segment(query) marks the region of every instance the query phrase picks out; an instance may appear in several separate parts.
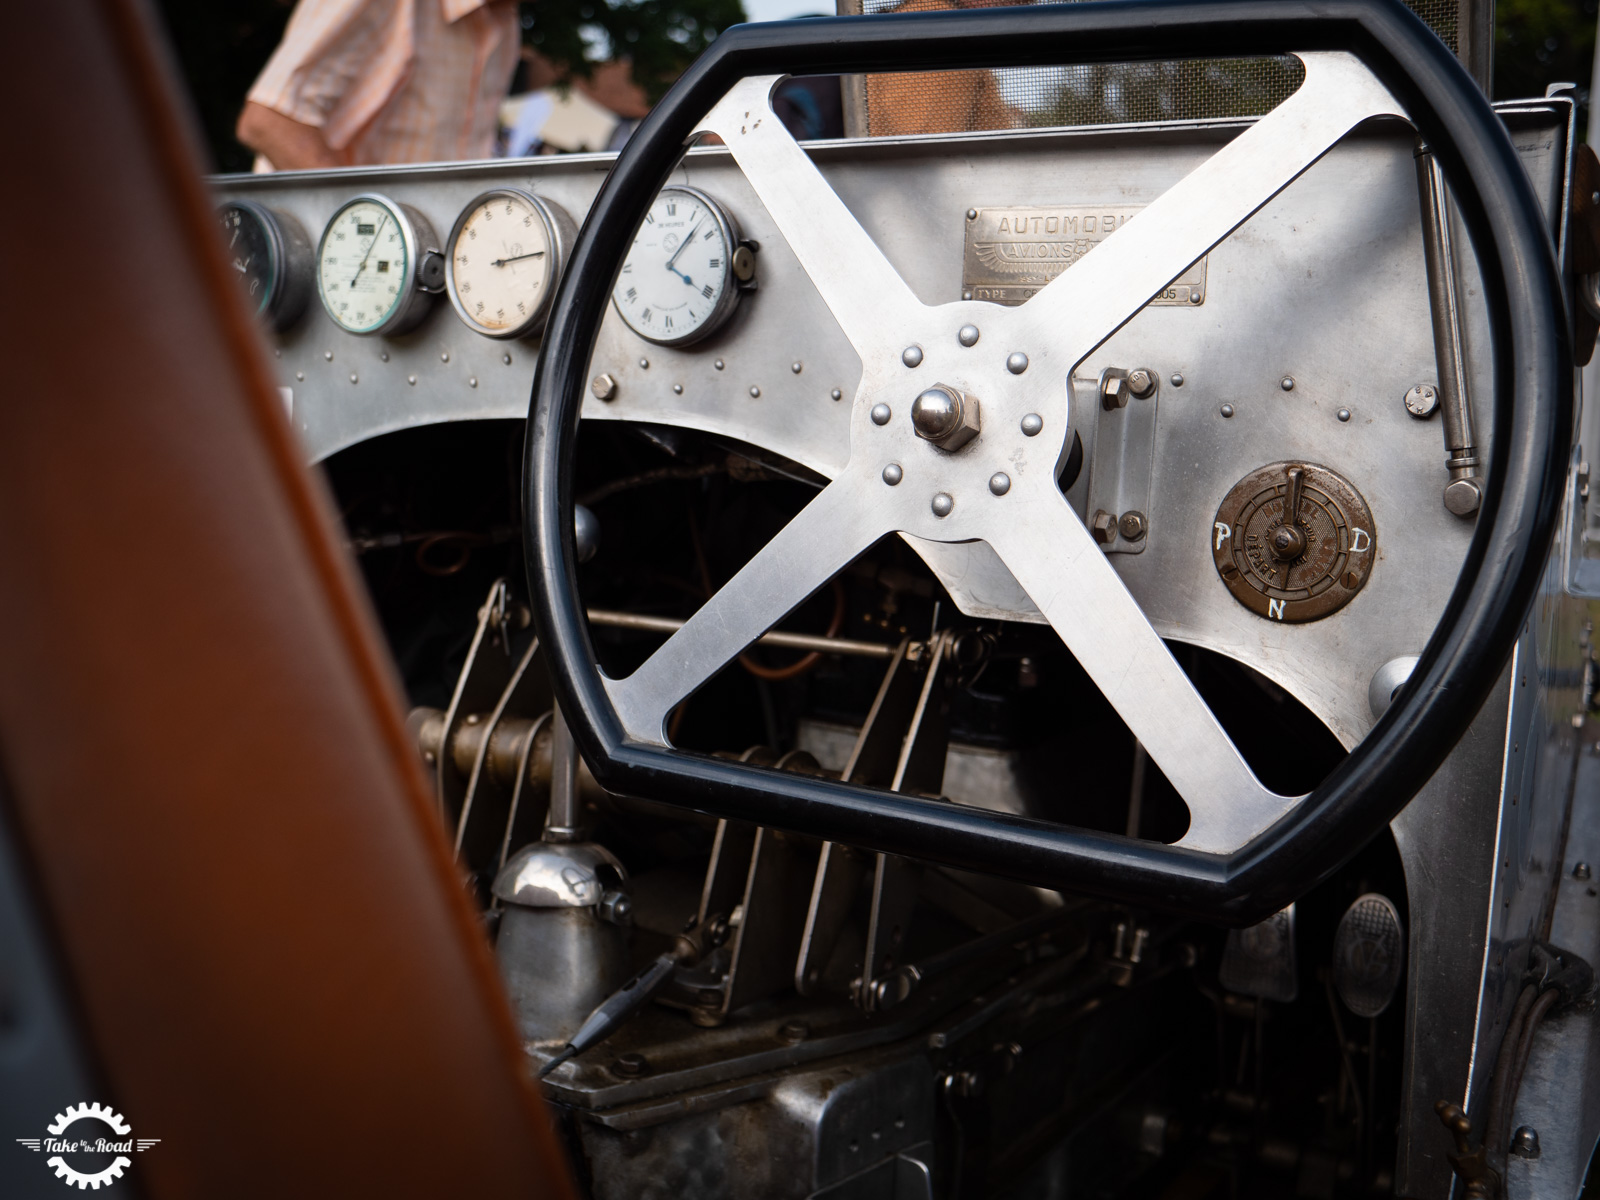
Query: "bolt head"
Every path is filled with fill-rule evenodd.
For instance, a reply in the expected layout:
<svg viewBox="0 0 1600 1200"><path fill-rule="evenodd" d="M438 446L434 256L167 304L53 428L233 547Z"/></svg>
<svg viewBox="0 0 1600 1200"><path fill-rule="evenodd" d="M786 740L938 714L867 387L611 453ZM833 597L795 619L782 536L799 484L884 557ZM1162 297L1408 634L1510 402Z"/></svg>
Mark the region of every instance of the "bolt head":
<svg viewBox="0 0 1600 1200"><path fill-rule="evenodd" d="M1029 359L1025 353L1019 351L1011 353L1007 358L1006 363L1007 370L1014 375L1020 375L1028 369Z"/></svg>
<svg viewBox="0 0 1600 1200"><path fill-rule="evenodd" d="M806 1040L810 1035L810 1028L805 1022L794 1020L785 1023L779 1030L779 1037L786 1041L796 1043Z"/></svg>
<svg viewBox="0 0 1600 1200"><path fill-rule="evenodd" d="M1021 430L1025 436L1032 437L1036 436L1042 431L1043 425L1042 417L1036 413L1029 413L1024 416L1020 423Z"/></svg>
<svg viewBox="0 0 1600 1200"><path fill-rule="evenodd" d="M752 385L749 389L749 393L752 398L759 398L761 394L759 387Z"/></svg>
<svg viewBox="0 0 1600 1200"><path fill-rule="evenodd" d="M915 368L921 364L924 356L922 348L918 345L913 344L905 349L902 353L902 362L909 368Z"/></svg>
<svg viewBox="0 0 1600 1200"><path fill-rule="evenodd" d="M1131 394L1127 373L1116 369L1109 369L1102 374L1099 387L1102 406L1105 411L1110 412L1126 406L1130 398Z"/></svg>
<svg viewBox="0 0 1600 1200"><path fill-rule="evenodd" d="M617 382L610 374L602 374L595 377L591 383L591 390L596 397L602 401L610 402L617 394Z"/></svg>
<svg viewBox="0 0 1600 1200"><path fill-rule="evenodd" d="M1511 1154L1527 1159L1534 1159L1540 1157L1541 1153L1540 1139L1537 1130L1530 1126L1520 1126L1513 1135L1511 1146Z"/></svg>
<svg viewBox="0 0 1600 1200"><path fill-rule="evenodd" d="M900 464L891 462L884 467L881 476L884 483L889 486L896 486L903 480L903 470Z"/></svg>
<svg viewBox="0 0 1600 1200"><path fill-rule="evenodd" d="M1170 378L1170 382L1174 388L1181 388L1185 381L1184 376L1180 373L1173 373Z"/></svg>
<svg viewBox="0 0 1600 1200"><path fill-rule="evenodd" d="M953 452L970 442L979 432L979 413L976 401L949 385L938 384L920 393L913 403L911 413L912 424L918 436L946 451Z"/></svg>
<svg viewBox="0 0 1600 1200"><path fill-rule="evenodd" d="M635 1078L645 1074L648 1069L648 1062L642 1054L630 1053L619 1056L611 1065L610 1069L613 1074L623 1078Z"/></svg>
<svg viewBox="0 0 1600 1200"><path fill-rule="evenodd" d="M1573 866L1572 875L1575 880L1586 881L1591 878L1591 869L1588 863L1580 861Z"/></svg>
<svg viewBox="0 0 1600 1200"><path fill-rule="evenodd" d="M1011 487L1011 478L1004 472L996 472L989 480L989 490L996 496L1003 496L1008 493Z"/></svg>
<svg viewBox="0 0 1600 1200"><path fill-rule="evenodd" d="M831 399L835 401L840 401L842 398L842 390L837 388L833 388L830 393Z"/></svg>
<svg viewBox="0 0 1600 1200"><path fill-rule="evenodd" d="M1157 378L1153 372L1147 369L1140 368L1129 372L1127 379L1128 388L1134 397L1140 399L1145 399L1154 393L1157 385Z"/></svg>
<svg viewBox="0 0 1600 1200"><path fill-rule="evenodd" d="M1408 390L1404 397L1404 403L1407 410L1412 416L1422 419L1429 417L1439 407L1439 392L1433 384L1419 383Z"/></svg>
<svg viewBox="0 0 1600 1200"><path fill-rule="evenodd" d="M970 348L978 343L980 336L980 330L974 325L968 324L961 327L958 333L958 340L963 347Z"/></svg>
<svg viewBox="0 0 1600 1200"><path fill-rule="evenodd" d="M1337 412L1337 419L1342 423L1348 422L1351 418L1351 411L1347 408L1340 408Z"/></svg>
<svg viewBox="0 0 1600 1200"><path fill-rule="evenodd" d="M1235 412L1234 407L1230 404L1223 404L1220 409L1221 416L1225 418L1232 418Z"/></svg>
<svg viewBox="0 0 1600 1200"><path fill-rule="evenodd" d="M791 372L798 375L803 371L803 363L796 361L791 364Z"/></svg>
<svg viewBox="0 0 1600 1200"><path fill-rule="evenodd" d="M1116 516L1104 510L1097 510L1090 521L1090 530L1096 542L1102 545L1108 544L1116 538L1118 530L1118 520Z"/></svg>
<svg viewBox="0 0 1600 1200"><path fill-rule="evenodd" d="M931 509L935 516L942 518L946 517L953 511L954 503L953 498L947 493L942 492L935 495L931 502Z"/></svg>
<svg viewBox="0 0 1600 1200"><path fill-rule="evenodd" d="M1478 510L1482 498L1480 481L1475 478L1453 480L1446 486L1443 496L1445 507L1453 514L1459 516L1470 516Z"/></svg>
<svg viewBox="0 0 1600 1200"><path fill-rule="evenodd" d="M874 424L881 426L886 425L891 418L892 413L889 405L879 402L870 411L870 417Z"/></svg>
<svg viewBox="0 0 1600 1200"><path fill-rule="evenodd" d="M917 397L912 406L912 423L918 435L926 439L937 441L954 431L961 419L961 398L953 389L940 385L926 390Z"/></svg>
<svg viewBox="0 0 1600 1200"><path fill-rule="evenodd" d="M1284 376L1280 381L1280 386L1285 392L1292 391L1295 386L1295 380L1290 376Z"/></svg>
<svg viewBox="0 0 1600 1200"><path fill-rule="evenodd" d="M1143 539L1147 532L1147 522L1144 514L1135 510L1130 510L1120 517L1117 524L1118 531L1125 540L1138 542Z"/></svg>

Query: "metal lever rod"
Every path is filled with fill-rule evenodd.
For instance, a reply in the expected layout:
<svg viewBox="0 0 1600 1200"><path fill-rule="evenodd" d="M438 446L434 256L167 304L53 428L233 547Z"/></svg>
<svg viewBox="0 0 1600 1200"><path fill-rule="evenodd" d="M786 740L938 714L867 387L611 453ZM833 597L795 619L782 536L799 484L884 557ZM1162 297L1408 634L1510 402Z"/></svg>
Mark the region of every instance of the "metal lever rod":
<svg viewBox="0 0 1600 1200"><path fill-rule="evenodd" d="M602 1040L636 1013L667 983L680 960L674 951L668 951L601 1003L591 1014L563 1050L545 1064L538 1073L539 1078L544 1078L562 1064Z"/></svg>
<svg viewBox="0 0 1600 1200"><path fill-rule="evenodd" d="M1483 497L1462 334L1462 325L1452 240L1450 204L1442 169L1430 151L1420 145L1416 154L1424 250L1441 399L1441 408L1449 477L1444 492L1445 507L1458 516L1469 516L1477 511Z"/></svg>

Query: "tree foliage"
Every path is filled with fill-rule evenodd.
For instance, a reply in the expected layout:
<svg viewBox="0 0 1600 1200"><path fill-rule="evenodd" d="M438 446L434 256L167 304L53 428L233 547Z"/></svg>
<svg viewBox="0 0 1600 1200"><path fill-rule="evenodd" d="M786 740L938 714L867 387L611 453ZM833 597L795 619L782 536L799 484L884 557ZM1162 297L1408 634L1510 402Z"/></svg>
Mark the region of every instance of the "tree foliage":
<svg viewBox="0 0 1600 1200"><path fill-rule="evenodd" d="M631 60L634 79L654 102L716 38L722 30L745 19L741 0L543 0L522 4L523 41L551 61L581 76L606 59L623 58Z"/></svg>

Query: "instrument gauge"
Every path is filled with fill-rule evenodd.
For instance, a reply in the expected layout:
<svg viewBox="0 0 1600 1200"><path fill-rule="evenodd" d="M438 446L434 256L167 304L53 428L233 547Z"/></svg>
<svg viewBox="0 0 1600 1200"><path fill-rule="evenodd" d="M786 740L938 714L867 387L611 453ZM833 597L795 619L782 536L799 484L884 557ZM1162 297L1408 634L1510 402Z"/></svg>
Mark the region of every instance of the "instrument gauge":
<svg viewBox="0 0 1600 1200"><path fill-rule="evenodd" d="M444 269L434 232L427 219L411 207L375 194L366 194L347 201L328 222L318 248L316 276L319 296L330 317L345 331L359 335L400 334L415 326L427 312L433 294L442 288Z"/></svg>
<svg viewBox="0 0 1600 1200"><path fill-rule="evenodd" d="M613 292L613 302L626 325L643 339L662 345L686 345L710 335L732 315L744 286L748 285L755 271L751 247L742 244L733 217L713 198L693 187L673 186L662 189L651 205L627 255Z"/></svg>
<svg viewBox="0 0 1600 1200"><path fill-rule="evenodd" d="M517 338L542 328L575 226L569 216L556 205L520 189L500 188L480 194L458 217L447 244L447 292L458 315L472 330L492 338Z"/></svg>
<svg viewBox="0 0 1600 1200"><path fill-rule="evenodd" d="M230 271L236 278L255 314L279 330L286 328L302 314L309 295L311 247L303 226L291 215L248 200L235 200L222 205L217 212Z"/></svg>

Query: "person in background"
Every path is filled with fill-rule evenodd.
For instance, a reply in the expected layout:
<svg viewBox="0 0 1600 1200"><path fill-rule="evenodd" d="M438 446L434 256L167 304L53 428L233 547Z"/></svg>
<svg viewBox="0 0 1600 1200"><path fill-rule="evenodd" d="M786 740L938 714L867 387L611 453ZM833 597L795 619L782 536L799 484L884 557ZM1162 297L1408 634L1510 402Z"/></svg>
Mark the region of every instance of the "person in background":
<svg viewBox="0 0 1600 1200"><path fill-rule="evenodd" d="M520 43L515 0L299 0L279 46L250 90L236 130L239 141L258 153L257 170L292 169L481 158L493 153L499 108L519 59Z"/></svg>

